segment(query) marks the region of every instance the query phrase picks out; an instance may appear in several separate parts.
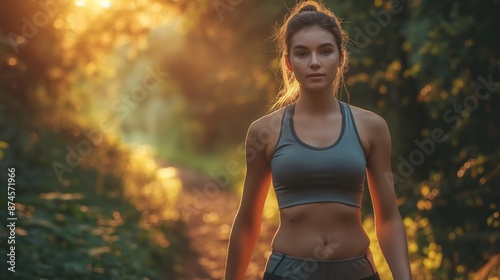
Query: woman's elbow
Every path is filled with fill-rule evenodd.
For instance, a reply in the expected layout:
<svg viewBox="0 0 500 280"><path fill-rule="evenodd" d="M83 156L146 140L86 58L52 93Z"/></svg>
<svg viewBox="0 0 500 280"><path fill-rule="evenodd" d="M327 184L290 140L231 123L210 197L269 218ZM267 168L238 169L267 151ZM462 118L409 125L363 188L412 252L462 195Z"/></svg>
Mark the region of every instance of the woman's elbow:
<svg viewBox="0 0 500 280"><path fill-rule="evenodd" d="M238 212L234 221L233 226L233 230L236 228L247 231L255 232L259 233L261 226L261 218L254 214Z"/></svg>

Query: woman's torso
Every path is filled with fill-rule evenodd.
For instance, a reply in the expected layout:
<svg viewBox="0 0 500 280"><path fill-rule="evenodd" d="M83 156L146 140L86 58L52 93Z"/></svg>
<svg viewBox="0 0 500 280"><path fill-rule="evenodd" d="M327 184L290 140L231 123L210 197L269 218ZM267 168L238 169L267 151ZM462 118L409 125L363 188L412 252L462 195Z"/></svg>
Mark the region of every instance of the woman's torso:
<svg viewBox="0 0 500 280"><path fill-rule="evenodd" d="M297 257L327 260L346 259L364 254L369 247L370 241L361 224L360 207L337 202L322 201L288 206L280 209L280 225L273 240L272 249L283 254ZM266 152L270 163L273 163L273 158L279 143L284 124L286 129L291 129L298 145L317 147L330 147L344 150L350 143L340 143L340 147L336 147L337 143L343 140L352 142L352 139L341 139L346 136L344 129L349 118L359 121L354 110L352 115L347 112L330 116L319 121L310 119L305 116L291 116L291 124L280 118L289 118L282 113L286 110L279 110L274 117L280 119L281 126L279 130L275 130L266 148ZM364 155L366 143L366 136L360 133L356 140ZM331 152L339 152L331 149L320 148L320 153ZM303 149L301 153L308 153L307 149Z"/></svg>

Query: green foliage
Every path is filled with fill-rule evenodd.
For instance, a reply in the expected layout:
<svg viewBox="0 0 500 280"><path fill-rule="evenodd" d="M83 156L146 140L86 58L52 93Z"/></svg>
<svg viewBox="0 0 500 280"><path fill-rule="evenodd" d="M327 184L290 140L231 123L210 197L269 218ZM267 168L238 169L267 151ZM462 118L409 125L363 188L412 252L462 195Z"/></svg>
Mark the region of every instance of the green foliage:
<svg viewBox="0 0 500 280"><path fill-rule="evenodd" d="M420 130L421 138L428 137L428 132L436 128L442 129L447 137L446 142L439 144L431 158L432 162L421 167L429 175L416 178L421 180L418 188L421 194L417 207L423 217L427 217L432 225L436 242L442 247L443 261L440 275L449 278L466 278L500 250L498 231L500 227L498 217L500 194L496 186L500 185L500 177L498 173L498 154L497 147L500 142L500 135L497 130L500 116L494 109L500 105L498 82L499 60L500 39L490 35L495 33L493 26L498 26L500 21L493 11L500 7L500 1L436 2L426 1L412 7L412 20L407 22L408 30L425 29L426 37L418 43L409 41L412 65L410 72L416 77L420 90L417 100L424 104L428 121ZM418 17L426 18L433 23L422 28Z"/></svg>
<svg viewBox="0 0 500 280"><path fill-rule="evenodd" d="M65 145L76 145L78 138L67 141L60 140L63 135L47 132L41 132L37 138L24 152L14 153L15 149L22 150L19 143L6 139L10 144L0 165L3 171L12 166L16 167L16 215L18 219L16 223L16 279L33 279L33 277L49 279L165 279L165 275L173 275L173 267L164 265L173 263L175 254L180 248L180 236L175 229L178 225L164 221L155 225L145 226L143 214L137 211L130 197L125 196L124 183L128 175L123 174L124 170L119 174L103 174L102 171L107 164L120 165L119 161L127 160L127 153L123 151L109 162L104 162L102 156L99 163L94 165L86 163L65 175L64 185L59 182L49 163L60 159L56 151ZM97 148L108 151L124 149L105 142ZM159 233L169 241L169 247L160 246L156 241ZM51 152L44 154L44 159L37 158L41 148ZM2 246L0 252L5 256L8 252L8 246ZM2 270L3 279L10 277L9 271ZM102 188L98 187L99 176L103 176ZM0 205L4 210L7 206L3 199ZM6 221L5 211L0 217ZM6 171L1 177L5 181ZM0 137L5 138L4 133Z"/></svg>

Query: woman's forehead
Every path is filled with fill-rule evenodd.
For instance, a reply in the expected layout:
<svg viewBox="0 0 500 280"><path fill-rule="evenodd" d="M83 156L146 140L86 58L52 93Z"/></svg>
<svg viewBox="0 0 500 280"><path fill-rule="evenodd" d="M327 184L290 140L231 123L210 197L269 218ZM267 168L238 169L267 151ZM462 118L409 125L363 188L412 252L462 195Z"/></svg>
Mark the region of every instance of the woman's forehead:
<svg viewBox="0 0 500 280"><path fill-rule="evenodd" d="M332 33L325 29L315 25L315 26L306 27L301 29L292 36L290 42L290 50L298 46L309 48L315 48L326 45L328 43L336 47L336 41L334 36Z"/></svg>

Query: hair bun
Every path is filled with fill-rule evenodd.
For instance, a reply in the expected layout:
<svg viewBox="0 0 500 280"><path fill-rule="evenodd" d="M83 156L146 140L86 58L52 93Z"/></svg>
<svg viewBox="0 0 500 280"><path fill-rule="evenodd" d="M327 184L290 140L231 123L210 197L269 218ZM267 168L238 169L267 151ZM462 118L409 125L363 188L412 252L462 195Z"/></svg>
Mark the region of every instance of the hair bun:
<svg viewBox="0 0 500 280"><path fill-rule="evenodd" d="M299 13L304 12L317 12L318 10L316 6L309 4L307 5L306 5L299 10Z"/></svg>

